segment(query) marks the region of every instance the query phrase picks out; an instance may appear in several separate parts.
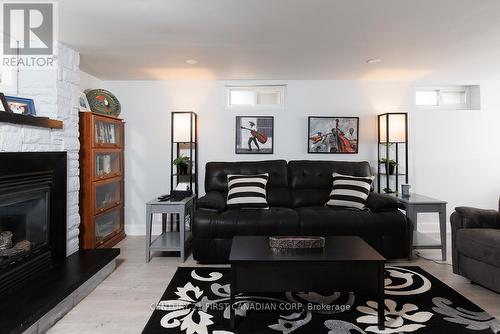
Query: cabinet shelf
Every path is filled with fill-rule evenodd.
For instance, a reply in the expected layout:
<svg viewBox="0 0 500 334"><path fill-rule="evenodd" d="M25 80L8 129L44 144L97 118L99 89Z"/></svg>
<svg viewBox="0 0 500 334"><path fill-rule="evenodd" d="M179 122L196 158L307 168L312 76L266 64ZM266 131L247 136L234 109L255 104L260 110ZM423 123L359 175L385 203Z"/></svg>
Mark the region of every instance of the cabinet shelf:
<svg viewBox="0 0 500 334"><path fill-rule="evenodd" d="M121 177L122 175L122 173L120 172L116 172L118 173L105 174L95 177L94 182L97 182L111 179L117 177Z"/></svg>
<svg viewBox="0 0 500 334"><path fill-rule="evenodd" d="M80 112L80 141L81 145L80 154L80 196L81 236L80 243L82 249L110 248L125 237L124 228L124 195L123 191L124 181L123 145L124 123L121 119L88 112Z"/></svg>
<svg viewBox="0 0 500 334"><path fill-rule="evenodd" d="M121 201L114 203L96 210L96 216L104 214L118 207L121 207L122 205Z"/></svg>

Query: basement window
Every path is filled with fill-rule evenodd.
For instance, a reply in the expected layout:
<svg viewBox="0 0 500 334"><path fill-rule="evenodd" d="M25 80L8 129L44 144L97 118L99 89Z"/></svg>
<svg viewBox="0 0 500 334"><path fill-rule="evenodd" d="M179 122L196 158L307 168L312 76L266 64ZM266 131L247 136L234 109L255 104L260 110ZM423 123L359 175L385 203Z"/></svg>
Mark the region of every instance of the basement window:
<svg viewBox="0 0 500 334"><path fill-rule="evenodd" d="M263 109L267 110L274 109L282 109L284 105L285 91L285 85L273 85L271 86L226 86L227 108L232 109L239 109L254 110Z"/></svg>
<svg viewBox="0 0 500 334"><path fill-rule="evenodd" d="M442 86L440 87L418 87L415 92L415 104L417 108L422 109L453 110L480 110L479 93L479 86Z"/></svg>

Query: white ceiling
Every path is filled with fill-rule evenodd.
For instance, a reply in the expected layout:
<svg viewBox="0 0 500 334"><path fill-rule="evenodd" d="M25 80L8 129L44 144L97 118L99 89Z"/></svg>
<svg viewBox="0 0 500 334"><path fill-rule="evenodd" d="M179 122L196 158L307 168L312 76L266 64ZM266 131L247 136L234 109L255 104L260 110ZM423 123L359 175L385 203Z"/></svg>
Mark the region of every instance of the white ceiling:
<svg viewBox="0 0 500 334"><path fill-rule="evenodd" d="M500 0L238 0L59 0L60 40L81 52L81 69L104 80L211 79L358 79L413 80L437 77L453 80L472 79L500 79ZM367 58L382 58L382 63L365 64ZM199 63L193 66L185 63L186 59L197 59Z"/></svg>

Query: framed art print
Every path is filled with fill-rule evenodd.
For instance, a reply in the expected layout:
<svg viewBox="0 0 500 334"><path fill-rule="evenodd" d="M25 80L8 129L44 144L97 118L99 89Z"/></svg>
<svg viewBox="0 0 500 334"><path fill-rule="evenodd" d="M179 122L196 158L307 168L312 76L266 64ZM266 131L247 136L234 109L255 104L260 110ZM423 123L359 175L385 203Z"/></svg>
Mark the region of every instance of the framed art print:
<svg viewBox="0 0 500 334"><path fill-rule="evenodd" d="M235 148L235 154L273 154L273 136L274 118L271 116L236 116L236 123Z"/></svg>
<svg viewBox="0 0 500 334"><path fill-rule="evenodd" d="M12 111L11 111L8 103L4 94L2 93L0 93L0 112L7 112L12 113Z"/></svg>
<svg viewBox="0 0 500 334"><path fill-rule="evenodd" d="M354 154L358 153L358 141L359 119L358 117L336 117L310 116L308 119L308 153L348 154Z"/></svg>
<svg viewBox="0 0 500 334"><path fill-rule="evenodd" d="M27 115L35 116L36 112L34 103L33 99L25 98L10 96L5 96L5 97L10 109L13 113Z"/></svg>
<svg viewBox="0 0 500 334"><path fill-rule="evenodd" d="M84 112L90 112L91 110L85 93L84 92L80 92L79 103L79 111Z"/></svg>

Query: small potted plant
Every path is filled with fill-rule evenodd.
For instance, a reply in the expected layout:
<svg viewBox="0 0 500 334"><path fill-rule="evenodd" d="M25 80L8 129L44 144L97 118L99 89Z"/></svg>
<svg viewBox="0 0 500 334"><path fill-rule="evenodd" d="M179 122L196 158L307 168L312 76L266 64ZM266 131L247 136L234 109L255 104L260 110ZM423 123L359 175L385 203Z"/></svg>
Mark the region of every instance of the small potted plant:
<svg viewBox="0 0 500 334"><path fill-rule="evenodd" d="M188 157L183 154L182 154L175 159L174 158L173 164L177 166L177 171L179 175L184 175L188 174L188 169L190 162L190 161L189 157Z"/></svg>
<svg viewBox="0 0 500 334"><path fill-rule="evenodd" d="M387 158L384 158L380 159L379 163L389 167L388 168L387 173L391 175L393 175L395 172L395 167L399 164L394 160L390 159L390 160L385 159Z"/></svg>
<svg viewBox="0 0 500 334"><path fill-rule="evenodd" d="M395 191L389 188L384 188L383 191L388 194L396 193L395 192Z"/></svg>

